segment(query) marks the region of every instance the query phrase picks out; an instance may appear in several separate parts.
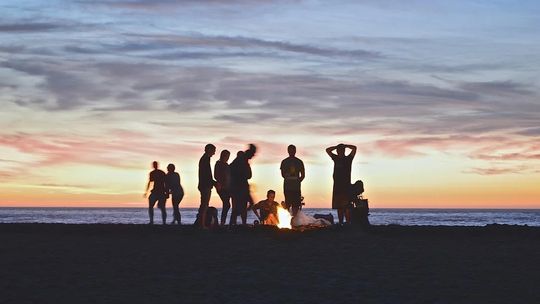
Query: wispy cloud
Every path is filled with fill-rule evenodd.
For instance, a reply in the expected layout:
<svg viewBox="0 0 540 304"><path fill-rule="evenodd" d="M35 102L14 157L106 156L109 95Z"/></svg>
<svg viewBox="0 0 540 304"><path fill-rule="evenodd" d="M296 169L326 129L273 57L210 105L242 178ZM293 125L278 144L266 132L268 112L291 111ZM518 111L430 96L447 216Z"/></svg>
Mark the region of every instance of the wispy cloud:
<svg viewBox="0 0 540 304"><path fill-rule="evenodd" d="M30 22L28 23L0 23L0 33L12 33L43 32L55 30L60 29L65 27L64 25L55 23L40 23L38 22L34 23Z"/></svg>
<svg viewBox="0 0 540 304"><path fill-rule="evenodd" d="M494 175L513 174L520 174L525 172L523 171L530 171L528 167L522 166L518 166L516 167L499 167L477 168L473 168L469 170L465 171L465 173L469 173L488 176Z"/></svg>

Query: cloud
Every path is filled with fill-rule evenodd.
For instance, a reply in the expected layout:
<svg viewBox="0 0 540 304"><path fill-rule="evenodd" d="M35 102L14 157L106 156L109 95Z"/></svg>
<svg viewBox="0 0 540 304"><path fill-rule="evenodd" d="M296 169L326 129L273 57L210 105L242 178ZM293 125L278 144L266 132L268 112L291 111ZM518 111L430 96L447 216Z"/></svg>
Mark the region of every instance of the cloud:
<svg viewBox="0 0 540 304"><path fill-rule="evenodd" d="M32 23L22 22L20 23L6 23L0 24L0 33L20 33L45 32L60 29L65 27L65 25L53 23Z"/></svg>
<svg viewBox="0 0 540 304"><path fill-rule="evenodd" d="M487 82L466 82L461 84L460 87L464 90L472 92L481 92L485 94L500 96L501 95L505 96L512 95L531 95L534 93L530 90L523 84L512 81L489 81Z"/></svg>
<svg viewBox="0 0 540 304"><path fill-rule="evenodd" d="M516 93L525 90L526 94L512 100L520 103L519 108L503 100L493 101L491 84L487 93L473 84L440 87L432 84L371 78L353 74L340 77L333 77L315 73L290 73L250 72L206 65L194 65L188 66L149 61L145 63L116 61L43 60L37 61L20 59L1 62L0 67L20 72L41 80L30 90L18 90L17 98L10 99L19 105L54 111L60 110L69 111L83 108L96 112L155 111L168 111L180 113L207 113L217 121L252 123L259 121L278 125L297 124L299 132L316 129L326 135L364 132L383 134L404 134L477 135L499 131L516 133L516 129L529 130L527 136L534 137L540 111L533 93L523 84L515 82L504 82L506 91L513 87ZM27 84L36 83L35 78L30 78Z"/></svg>
<svg viewBox="0 0 540 304"><path fill-rule="evenodd" d="M23 133L7 134L0 136L0 146L16 149L20 152L33 155L35 159L25 162L20 162L21 166L30 166L34 168L64 164L82 164L103 165L118 168L125 168L130 169L139 168L137 159L145 159L150 155L166 156L174 158L176 150L187 154L198 152L200 147L172 141L166 142L160 142L145 133L122 130L110 130L108 134L108 138L104 140L99 136L80 136L61 134L33 133L34 134ZM146 142L142 146L140 142Z"/></svg>
<svg viewBox="0 0 540 304"><path fill-rule="evenodd" d="M365 155L375 154L386 155L395 158L413 157L422 156L435 151L444 152L467 148L475 148L489 146L494 143L498 143L509 140L501 136L466 136L454 134L437 136L423 136L409 137L405 134L395 134L394 137L386 139L380 139L365 143L359 148Z"/></svg>
<svg viewBox="0 0 540 304"><path fill-rule="evenodd" d="M464 171L464 173L471 174L475 174L487 176L495 175L518 174L523 174L525 173L536 172L527 166L521 165L519 166L513 166L509 167L507 166L501 167L503 166L485 167L477 167Z"/></svg>
<svg viewBox="0 0 540 304"><path fill-rule="evenodd" d="M496 160L498 161L517 160L523 161L528 160L540 160L540 153L535 154L525 153L503 153L501 154L495 154L497 155L489 154L484 154L476 155L475 158L485 160Z"/></svg>
<svg viewBox="0 0 540 304"><path fill-rule="evenodd" d="M287 41L280 41L241 36L206 35L198 33L172 35L158 34L126 34L126 37L137 39L118 44L101 44L99 48L87 48L76 46L65 47L66 51L82 54L89 54L98 53L101 49L104 53L121 52L130 52L137 53L141 56L165 60L176 60L239 57L257 57L280 58L275 52L283 52L282 58L286 54L298 54L330 58L353 60L377 60L385 57L379 52L360 49L347 49L317 46L315 45L295 43ZM140 52L151 52L147 54L140 54Z"/></svg>
<svg viewBox="0 0 540 304"><path fill-rule="evenodd" d="M67 184L49 183L41 183L34 186L49 188L74 189L90 189L91 187L90 185L74 184Z"/></svg>
<svg viewBox="0 0 540 304"><path fill-rule="evenodd" d="M516 132L516 134L528 136L540 136L540 128L529 128Z"/></svg>
<svg viewBox="0 0 540 304"><path fill-rule="evenodd" d="M298 0L287 1L281 0L232 0L228 1L220 0L103 0L99 1L79 1L80 3L92 5L104 5L118 8L134 10L150 10L179 9L187 5L194 6L208 6L208 5L229 7L227 6L250 5L256 5L278 3L282 3L301 2Z"/></svg>

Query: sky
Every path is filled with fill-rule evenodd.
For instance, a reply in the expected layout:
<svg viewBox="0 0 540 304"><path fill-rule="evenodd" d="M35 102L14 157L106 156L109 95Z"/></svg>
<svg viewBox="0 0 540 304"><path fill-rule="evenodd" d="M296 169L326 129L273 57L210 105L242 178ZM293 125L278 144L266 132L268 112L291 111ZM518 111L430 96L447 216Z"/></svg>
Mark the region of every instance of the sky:
<svg viewBox="0 0 540 304"><path fill-rule="evenodd" d="M258 153L252 161L252 191L255 199L263 199L267 189L276 189L278 201L283 199L279 164L287 155L287 145L295 144L307 170L302 190L307 207L330 207L333 164L324 149L342 142L359 147L352 169L352 180L363 179L371 208L540 208L540 5L538 1L471 0L441 1L360 0L356 1L196 0L9 1L0 2L0 206L145 207L144 190L152 161L157 160L163 168L173 162L180 173L186 194L181 206L198 207L197 164L207 142L232 152L246 149L249 142L258 145ZM215 191L210 204L221 206Z"/></svg>

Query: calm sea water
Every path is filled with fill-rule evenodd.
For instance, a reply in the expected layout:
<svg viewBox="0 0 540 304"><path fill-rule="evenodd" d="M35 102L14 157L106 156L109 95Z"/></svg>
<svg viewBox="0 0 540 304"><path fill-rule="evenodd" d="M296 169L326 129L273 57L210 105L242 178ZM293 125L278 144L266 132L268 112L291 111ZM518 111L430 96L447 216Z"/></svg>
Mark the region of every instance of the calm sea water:
<svg viewBox="0 0 540 304"><path fill-rule="evenodd" d="M379 225L395 224L404 225L433 225L456 226L483 226L489 224L502 224L517 225L540 226L540 209L531 209L523 210L511 209L507 210L499 209L378 209L372 208L369 219L372 224ZM148 221L147 208L0 208L0 223L55 223L78 224L92 224L96 223L107 224L146 224ZM181 208L182 224L193 224L198 209L194 208ZM304 213L311 215L318 213L325 214L332 213L337 221L337 214L331 209L317 209L303 208ZM161 222L161 214L156 207L155 212L155 223ZM250 212L248 218L248 223L253 223L255 216ZM172 221L172 210L168 208L168 222Z"/></svg>

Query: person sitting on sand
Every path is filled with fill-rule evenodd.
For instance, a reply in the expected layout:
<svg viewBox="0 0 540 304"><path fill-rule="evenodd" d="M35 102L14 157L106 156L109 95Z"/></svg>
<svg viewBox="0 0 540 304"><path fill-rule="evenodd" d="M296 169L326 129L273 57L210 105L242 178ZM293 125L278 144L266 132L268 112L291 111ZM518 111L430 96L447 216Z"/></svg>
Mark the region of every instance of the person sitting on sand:
<svg viewBox="0 0 540 304"><path fill-rule="evenodd" d="M171 224L181 224L181 215L179 209L179 205L182 200L184 196L184 192L182 187L179 173L175 172L175 165L170 163L167 167L168 172L166 176L166 180L167 190L171 197L173 208L173 220Z"/></svg>
<svg viewBox="0 0 540 304"><path fill-rule="evenodd" d="M334 162L333 181L334 179L332 197L332 209L337 209L338 213L339 224L342 225L345 216L347 223L350 223L350 215L349 211L350 201L351 171L353 159L356 153L357 147L352 145L339 144L339 145L330 147L326 149L327 154L331 157ZM345 155L346 148L352 149L349 155ZM332 153L336 149L337 154Z"/></svg>
<svg viewBox="0 0 540 304"><path fill-rule="evenodd" d="M275 201L275 190L268 190L267 195L267 199L259 202L250 207L254 213L261 222L262 224L267 225L274 225L274 226L278 224L278 219L277 210L279 203ZM258 210L260 210L260 215L258 211Z"/></svg>
<svg viewBox="0 0 540 304"><path fill-rule="evenodd" d="M150 224L153 224L154 212L153 208L157 202L158 207L161 211L163 224L165 225L167 216L165 206L166 201L168 194L167 187L165 181L166 176L164 172L158 168L158 162L154 161L152 164L154 170L149 173L149 180L143 197L147 197L149 188L150 188L150 183L154 183L150 194L148 197L149 207L148 211L150 222Z"/></svg>

